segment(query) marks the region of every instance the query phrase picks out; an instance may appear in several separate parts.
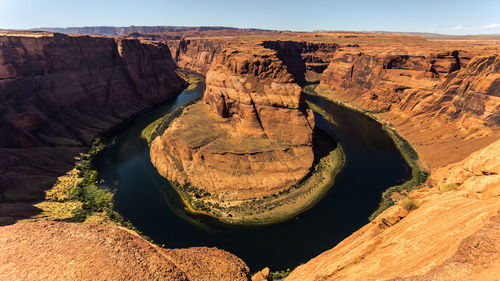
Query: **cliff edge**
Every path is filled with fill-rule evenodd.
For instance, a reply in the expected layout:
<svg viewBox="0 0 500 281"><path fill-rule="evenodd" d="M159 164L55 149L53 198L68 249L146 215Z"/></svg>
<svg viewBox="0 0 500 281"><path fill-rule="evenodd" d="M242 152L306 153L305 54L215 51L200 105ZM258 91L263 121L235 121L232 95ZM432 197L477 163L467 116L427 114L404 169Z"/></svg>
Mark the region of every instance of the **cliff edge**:
<svg viewBox="0 0 500 281"><path fill-rule="evenodd" d="M409 196L418 207L415 211L401 204L389 208L370 223L354 233L332 249L325 252L294 270L286 280L444 280L494 280L499 276L500 268L500 139L485 148L472 154L461 162L442 168L432 176L435 187L413 191Z"/></svg>

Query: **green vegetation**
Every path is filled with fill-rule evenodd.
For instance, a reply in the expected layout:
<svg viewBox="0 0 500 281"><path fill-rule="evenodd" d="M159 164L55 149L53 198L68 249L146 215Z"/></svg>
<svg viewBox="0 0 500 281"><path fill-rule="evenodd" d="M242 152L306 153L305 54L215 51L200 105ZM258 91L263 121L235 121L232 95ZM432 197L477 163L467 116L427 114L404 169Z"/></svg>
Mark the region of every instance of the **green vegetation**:
<svg viewBox="0 0 500 281"><path fill-rule="evenodd" d="M141 136L150 144L156 137L163 134L163 133L168 127L173 120L182 114L183 110L190 105L191 105L200 100L200 98L198 98L184 105L178 107L169 113L162 117L154 121L144 128L142 132L141 131Z"/></svg>
<svg viewBox="0 0 500 281"><path fill-rule="evenodd" d="M73 222L82 222L94 213L107 211L112 209L112 200L113 194L106 190L99 188L96 184L97 172L92 169L92 159L105 147L100 138L94 140L88 152L89 153L81 154L80 159L75 166L78 171L78 176L81 180L71 192L67 200L83 202L82 203L81 207L74 210L73 211L74 216L66 220L68 221Z"/></svg>
<svg viewBox="0 0 500 281"><path fill-rule="evenodd" d="M446 192L453 191L458 189L459 185L458 183L449 183L451 184L447 184L443 186L443 191Z"/></svg>
<svg viewBox="0 0 500 281"><path fill-rule="evenodd" d="M172 112L154 121L144 128L141 133L141 137L149 143L158 135L156 133L153 137L154 132L155 133L156 129L165 119L169 119L169 123L179 115L175 115L173 118L169 118L170 115L174 115L175 111L178 114L182 113L182 110L188 105L185 105L176 109ZM203 76L189 69L183 69L179 68L176 73L184 79L184 80L188 82L188 86L183 90L187 91L195 89L203 80ZM189 105L193 103L191 102L187 104ZM177 109L182 108L179 110Z"/></svg>
<svg viewBox="0 0 500 281"><path fill-rule="evenodd" d="M204 80L204 76L201 74L191 69L187 68L177 68L176 73L182 78L189 83L186 89L183 90L191 90L195 89L198 85L200 83Z"/></svg>
<svg viewBox="0 0 500 281"><path fill-rule="evenodd" d="M416 210L419 206L417 200L413 199L412 199L406 198L408 199L403 200L401 204L404 210L409 211Z"/></svg>
<svg viewBox="0 0 500 281"><path fill-rule="evenodd" d="M58 183L55 187L47 192L46 201L42 202L42 206L52 207L48 208L43 218L71 222L87 222L116 225L120 225L140 233L131 223L127 221L117 212L113 210L113 193L106 189L99 187L97 181L97 173L92 166L92 161L96 156L105 146L100 138L96 138L93 142L88 152L80 155L80 159L76 164L74 169L60 179ZM62 211L71 215L61 215ZM143 236L146 240L152 240L147 237Z"/></svg>
<svg viewBox="0 0 500 281"><path fill-rule="evenodd" d="M369 218L371 220L375 219L381 213L394 204L394 202L391 196L395 191L401 194L407 194L414 189L423 186L429 176L429 172L421 167L419 163L419 158L417 153L409 143L408 141L403 138L393 129L384 124L383 128L394 141L399 150L412 170L412 178L400 185L391 187L383 193L381 202L376 210Z"/></svg>
<svg viewBox="0 0 500 281"><path fill-rule="evenodd" d="M291 272L290 268L287 268L287 270L278 271L270 272L269 276L269 280L273 281L277 281L284 280Z"/></svg>
<svg viewBox="0 0 500 281"><path fill-rule="evenodd" d="M152 139L151 138L153 133L158 125L159 124L161 123L164 117L163 117L154 121L144 128L142 132L141 133L141 137L147 141L149 143L151 143Z"/></svg>

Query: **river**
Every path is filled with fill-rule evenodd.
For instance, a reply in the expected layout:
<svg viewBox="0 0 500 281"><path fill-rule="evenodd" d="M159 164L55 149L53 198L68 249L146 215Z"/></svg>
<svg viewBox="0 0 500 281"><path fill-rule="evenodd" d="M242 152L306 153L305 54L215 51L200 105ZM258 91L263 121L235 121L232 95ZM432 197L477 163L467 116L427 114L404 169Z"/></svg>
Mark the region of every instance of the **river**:
<svg viewBox="0 0 500 281"><path fill-rule="evenodd" d="M411 170L391 139L376 121L360 113L314 96L307 97L308 100L320 106L334 117L334 124L316 115L317 126L326 132L342 146L346 158L344 167L336 177L334 185L320 202L316 206L288 221L268 226L244 227L219 226L215 228L189 222L176 214L175 193L166 180L159 175L150 161L148 144L141 137L142 130L150 123L179 106L199 97L203 90L201 85L194 89L182 92L175 100L150 112L144 114L134 120L112 139L112 143L99 154L94 164L101 178L115 191L114 202L115 209L143 233L159 244L164 244L169 248L180 248L198 246L212 246L229 251L243 259L253 272L268 266L272 271L295 267L331 248L368 222L368 217L378 206L383 191L410 178Z"/></svg>

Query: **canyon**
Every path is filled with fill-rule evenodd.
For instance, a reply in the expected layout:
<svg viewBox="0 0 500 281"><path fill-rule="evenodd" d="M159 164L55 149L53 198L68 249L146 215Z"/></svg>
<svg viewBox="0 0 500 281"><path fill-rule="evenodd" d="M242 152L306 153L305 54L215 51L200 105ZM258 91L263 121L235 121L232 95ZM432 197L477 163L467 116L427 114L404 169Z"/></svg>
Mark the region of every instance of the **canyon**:
<svg viewBox="0 0 500 281"><path fill-rule="evenodd" d="M301 180L312 166L312 113L304 108L300 86L317 82L316 94L367 114L395 130L412 145L420 156L420 164L432 173L425 185L406 194L393 194L394 205L331 249L293 270L286 280L493 280L499 273L500 45L494 40L427 40L414 35L316 31L315 33L220 29L106 31L73 30L77 32L121 37L66 35L50 32L4 32L0 35L0 220L2 225L2 248L8 249L0 258L11 261L15 253L29 246L41 250L40 240L54 246L51 251L58 253L68 245L75 245L68 232L86 236L97 245L99 239L110 239L110 241L133 241L113 247L98 245L109 252L127 250L119 258L139 252L148 260L138 265L128 260L130 271L123 271L124 277L158 274L174 280L204 280L205 270L218 274L218 280L247 280L249 270L242 261L224 251L204 248L168 250L149 243L130 231L114 226L94 226L58 222L15 223L39 212L33 206L61 176L73 167L79 153L85 151L93 138L138 113L173 98L187 84L176 72L179 66L206 75L206 88L203 100L187 107L180 117L151 143L151 159L162 175L184 184L189 181L212 192L226 192L229 199L252 198L253 196L266 196L290 187ZM42 262L22 260L23 268L37 268L43 273ZM249 154L264 164L259 169L248 169ZM79 276L64 267L53 269L63 276ZM200 118L210 119L213 128L198 128ZM263 182L249 176L249 171L260 173L271 182ZM15 270L10 263L0 269L7 275ZM241 166L227 167L227 158ZM244 187L263 185L258 192ZM405 202L411 201L417 208L406 208ZM218 257L196 262L196 257ZM85 251L79 258L80 265L85 260ZM238 190L232 194L227 192L230 186ZM77 274L92 274L94 268ZM217 181L207 180L205 172ZM34 232L43 234L37 241ZM269 178L277 173L284 176Z"/></svg>

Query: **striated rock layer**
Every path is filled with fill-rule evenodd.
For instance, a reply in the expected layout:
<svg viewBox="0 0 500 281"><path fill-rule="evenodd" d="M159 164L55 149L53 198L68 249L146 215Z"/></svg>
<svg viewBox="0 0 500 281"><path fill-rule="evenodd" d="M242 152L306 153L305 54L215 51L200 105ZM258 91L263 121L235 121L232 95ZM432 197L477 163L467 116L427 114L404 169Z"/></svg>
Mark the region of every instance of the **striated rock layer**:
<svg viewBox="0 0 500 281"><path fill-rule="evenodd" d="M20 223L0 228L0 245L2 249L0 253L0 276L5 280L166 280L249 280L249 269L242 260L227 252L214 248L165 249L149 243L135 233L123 228L88 224L74 224L58 222L37 222L35 223Z"/></svg>
<svg viewBox="0 0 500 281"><path fill-rule="evenodd" d="M313 280L496 280L500 274L500 139L484 149L474 153L461 162L442 168L433 175L434 188L411 192L410 197L417 201L420 207L410 213L399 205L392 206L373 221L351 235L332 249L325 252L303 265L296 268L285 280L289 281L298 280L302 281ZM456 190L443 188L448 183L456 184Z"/></svg>
<svg viewBox="0 0 500 281"><path fill-rule="evenodd" d="M213 60L224 48L231 43L226 40L216 39L200 39L196 40L190 39L181 39L179 40L168 40L167 43L172 54L173 59L179 67L193 70L203 74L206 74Z"/></svg>
<svg viewBox="0 0 500 281"><path fill-rule="evenodd" d="M314 80L319 80L321 74L327 67L340 45L333 43L318 43L314 42L281 40L271 41L262 41L246 42L242 39L234 38L194 38L175 40L166 40L172 53L172 57L179 67L192 69L203 74L207 73L214 58L226 48L232 46L237 46L241 44L259 44L266 48L276 51L277 56L285 65L288 71L294 78L297 83Z"/></svg>
<svg viewBox="0 0 500 281"><path fill-rule="evenodd" d="M308 174L314 159L312 148L312 131L314 127L314 118L311 111L306 108L301 95L301 90L274 51L264 48L259 45L244 45L226 49L214 59L206 76L206 88L202 102L187 108L181 116L171 124L167 130L151 143L151 160L162 176L184 185L189 183L208 192L221 195L228 199L240 199L260 197L276 193L296 184Z"/></svg>
<svg viewBox="0 0 500 281"><path fill-rule="evenodd" d="M172 60L167 44L158 43L143 44L137 40L122 40L110 38L41 33L25 33L17 35L8 34L0 36L0 156L0 201L26 201L37 200L43 196L43 190L52 185L58 176L70 169L74 164L74 157L86 149L92 139L99 133L111 128L125 119L140 111L162 102L175 95L181 90L185 82L175 74L176 65Z"/></svg>
<svg viewBox="0 0 500 281"><path fill-rule="evenodd" d="M405 49L381 49L378 53L376 48L357 50L347 49L336 53L332 61L322 75L320 87L329 90L328 97L373 112L386 112L379 115L380 119L392 123L401 134L413 144L426 163L433 167L438 167L461 160L474 151L497 139L500 126L500 56L491 50L486 50L487 56L479 47L443 52L432 45L425 48L409 47Z"/></svg>

